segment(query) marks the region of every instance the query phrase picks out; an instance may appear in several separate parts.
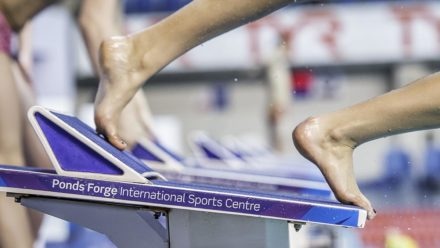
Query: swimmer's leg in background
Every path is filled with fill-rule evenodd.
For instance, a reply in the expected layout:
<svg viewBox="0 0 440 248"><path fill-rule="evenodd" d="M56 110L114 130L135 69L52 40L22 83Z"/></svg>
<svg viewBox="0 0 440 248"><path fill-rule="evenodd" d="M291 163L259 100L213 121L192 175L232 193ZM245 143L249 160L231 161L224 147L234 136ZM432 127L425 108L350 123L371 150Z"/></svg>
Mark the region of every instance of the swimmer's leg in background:
<svg viewBox="0 0 440 248"><path fill-rule="evenodd" d="M94 70L98 74L99 68L98 53L99 47L104 39L107 39L113 36L122 34L123 17L121 1L117 0L83 0L78 20ZM146 97L141 88L127 105L122 114L121 122L119 125L120 134L129 145L134 145L140 137L154 139L155 137L153 130L151 114Z"/></svg>
<svg viewBox="0 0 440 248"><path fill-rule="evenodd" d="M339 200L346 203L352 203L368 210L368 214L371 219L375 214L369 202L360 191L356 182L353 170L352 154L354 149L361 144L371 140L396 134L412 131L436 128L440 127L440 74L436 73L416 81L408 85L372 99L335 112L307 119L296 128L293 134L295 145L301 153L319 167Z"/></svg>
<svg viewBox="0 0 440 248"><path fill-rule="evenodd" d="M122 34L122 14L123 16L122 10L121 1L117 0L82 0L77 22L78 22L88 53L91 63L95 73L98 73L99 69L98 54L99 47L103 40L110 38L110 37Z"/></svg>
<svg viewBox="0 0 440 248"><path fill-rule="evenodd" d="M19 35L20 46L19 59L18 63L13 61L12 68L18 92L19 93L23 127L23 144L25 163L26 166L32 166L42 168L52 168L51 163L39 139L27 118L27 112L30 107L36 104L35 95L31 86L32 55L31 46L31 24L27 24L21 31Z"/></svg>
<svg viewBox="0 0 440 248"><path fill-rule="evenodd" d="M241 1L229 0L220 1L212 0L197 0L191 2L183 8L156 24L140 32L128 36L115 38L105 41L100 48L101 82L95 102L95 122L97 126L97 131L103 134L115 146L120 149L126 148L126 144L121 138L118 132L118 126L122 110L133 97L144 82L173 60L190 49L214 37L267 14L293 1L282 0L264 1L245 0Z"/></svg>
<svg viewBox="0 0 440 248"><path fill-rule="evenodd" d="M13 68L17 84L18 90L20 94L21 108L21 119L23 127L22 136L22 143L24 154L24 165L41 168L53 168L51 163L42 145L33 128L27 118L27 112L30 107L36 104L34 93L31 88L27 80L24 76L22 71L16 63L14 63ZM36 238L43 220L43 215L42 213L32 209L27 209L30 215L33 232Z"/></svg>
<svg viewBox="0 0 440 248"><path fill-rule="evenodd" d="M146 138L152 140L152 141L156 139L156 135L153 128L153 118L144 92L140 88L129 103L122 111L119 126L119 132L121 136L130 148L138 142L140 138Z"/></svg>
<svg viewBox="0 0 440 248"><path fill-rule="evenodd" d="M277 152L283 152L284 149L282 140L285 134L283 133L280 125L285 115L287 110L291 104L292 95L291 90L291 79L290 64L288 56L289 50L289 40L288 35L284 33L279 33L277 45L272 51L265 65L265 71L267 102L267 119L269 139L272 148Z"/></svg>
<svg viewBox="0 0 440 248"><path fill-rule="evenodd" d="M14 61L10 64L13 72L17 90L20 100L21 128L22 126L22 145L25 165L41 168L52 168L51 162L34 130L27 118L27 112L30 107L36 104L35 95L31 86L32 57L31 32L31 24L26 24L24 28L22 28L19 34L19 48L20 46L18 61ZM31 219L32 228L34 236L37 237L43 218L43 214L37 211L28 208L29 215Z"/></svg>
<svg viewBox="0 0 440 248"><path fill-rule="evenodd" d="M0 74L2 77L0 84L0 164L24 165L23 150L21 142L22 132L22 123L19 97L11 67L11 62L8 54L0 53ZM25 208L17 205L12 198L2 196L0 199L0 247L5 248L27 248L31 247L34 239L30 222L28 217L28 213Z"/></svg>

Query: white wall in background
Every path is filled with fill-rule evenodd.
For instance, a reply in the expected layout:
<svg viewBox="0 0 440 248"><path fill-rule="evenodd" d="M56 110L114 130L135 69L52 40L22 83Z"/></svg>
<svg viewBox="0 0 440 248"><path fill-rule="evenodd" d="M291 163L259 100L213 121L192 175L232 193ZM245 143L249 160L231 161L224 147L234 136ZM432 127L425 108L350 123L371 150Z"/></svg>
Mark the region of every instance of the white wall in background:
<svg viewBox="0 0 440 248"><path fill-rule="evenodd" d="M279 32L286 31L290 34L290 59L292 64L299 65L327 64L336 63L360 63L389 62L409 59L413 60L438 59L440 55L440 32L435 23L440 21L440 2L424 2L422 3L383 3L333 4L309 7L299 6L280 10L260 20L230 32L205 43L197 47L170 65L167 69L172 70L190 70L241 68L250 68L264 61L273 50ZM126 28L128 32L133 32L149 26L163 18L166 15L134 15L127 17Z"/></svg>
<svg viewBox="0 0 440 248"><path fill-rule="evenodd" d="M33 66L33 84L37 97L38 104L61 111L73 113L76 95L76 90L74 70L75 66L75 52L72 48L73 44L71 31L74 26L70 13L62 6L55 5L46 9L32 20L32 33L33 55L34 59Z"/></svg>

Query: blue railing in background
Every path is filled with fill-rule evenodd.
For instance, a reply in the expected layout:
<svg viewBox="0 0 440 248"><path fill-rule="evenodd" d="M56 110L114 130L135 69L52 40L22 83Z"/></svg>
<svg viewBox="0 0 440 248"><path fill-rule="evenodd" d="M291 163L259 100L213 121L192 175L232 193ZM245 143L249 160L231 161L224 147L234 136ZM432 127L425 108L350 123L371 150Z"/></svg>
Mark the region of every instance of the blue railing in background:
<svg viewBox="0 0 440 248"><path fill-rule="evenodd" d="M136 13L163 12L167 12L174 11L188 4L192 0L124 0L125 13L131 13L135 14ZM377 2L403 2L414 1L418 2L423 1L433 1L431 0L313 0L307 1L303 0L302 4L315 4L338 3L354 3ZM294 7L293 3L291 6Z"/></svg>
<svg viewBox="0 0 440 248"><path fill-rule="evenodd" d="M160 12L165 12L174 11L182 7L191 1L189 0L125 0L124 2L125 12L128 13L137 13Z"/></svg>

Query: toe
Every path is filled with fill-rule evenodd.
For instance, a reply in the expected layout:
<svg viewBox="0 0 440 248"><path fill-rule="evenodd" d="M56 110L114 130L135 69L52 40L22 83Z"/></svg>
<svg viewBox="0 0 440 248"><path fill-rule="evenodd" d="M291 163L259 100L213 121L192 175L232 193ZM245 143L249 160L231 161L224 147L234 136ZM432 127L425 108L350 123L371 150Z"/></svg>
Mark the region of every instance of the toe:
<svg viewBox="0 0 440 248"><path fill-rule="evenodd" d="M358 206L366 210L367 212L367 218L370 220L374 219L375 215L376 217L376 212L371 205L371 204L368 199L359 192L360 193L346 193L337 195L337 199L341 202L346 204L350 204Z"/></svg>
<svg viewBox="0 0 440 248"><path fill-rule="evenodd" d="M127 145L125 141L122 140L119 136L115 134L116 135L110 135L106 136L107 140L114 146L118 149L121 150L122 150L126 149Z"/></svg>
<svg viewBox="0 0 440 248"><path fill-rule="evenodd" d="M362 199L366 197L356 197L356 200L352 201L353 204L362 208L366 210L367 212L367 216L368 220L370 220L374 219L376 215L376 211L373 208L368 200L364 199Z"/></svg>
<svg viewBox="0 0 440 248"><path fill-rule="evenodd" d="M372 206L370 202L363 194L359 193L359 196L356 198L360 199L353 203L354 204L361 207L367 211L367 218L370 220L374 219L376 215L376 211Z"/></svg>
<svg viewBox="0 0 440 248"><path fill-rule="evenodd" d="M103 135L106 140L111 144L117 148L117 149L122 150L126 149L127 145L125 141L119 136L116 130L116 128L111 125L105 125L103 126L101 121L97 121L95 120L97 126L96 130L98 134Z"/></svg>

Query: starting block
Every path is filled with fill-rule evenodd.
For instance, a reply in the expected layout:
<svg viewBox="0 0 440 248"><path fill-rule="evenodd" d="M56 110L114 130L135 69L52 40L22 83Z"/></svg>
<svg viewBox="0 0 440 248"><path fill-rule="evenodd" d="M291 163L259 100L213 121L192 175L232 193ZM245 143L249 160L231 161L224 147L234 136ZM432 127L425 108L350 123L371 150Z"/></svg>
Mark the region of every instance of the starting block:
<svg viewBox="0 0 440 248"><path fill-rule="evenodd" d="M131 154L143 161L151 168L160 173L170 180L191 183L198 183L231 187L237 187L243 189L261 190L269 192L282 192L289 195L301 195L302 197L311 196L329 199L334 197L333 193L321 175L321 181L311 177L304 177L304 173L297 173L294 177L290 171L287 178L287 176L266 175L261 172L249 170L241 170L225 168L205 167L197 167L186 164L184 158L169 150L158 141L152 141L141 138L131 150Z"/></svg>
<svg viewBox="0 0 440 248"><path fill-rule="evenodd" d="M6 192L24 206L76 223L105 234L117 247L176 247L180 248L215 247L251 247L274 248L289 247L289 225L295 225L296 229L307 222L329 225L360 228L364 226L366 219L366 211L354 206L345 205L331 201L323 201L304 199L281 193L237 188L170 181L128 153L120 151L109 144L92 129L74 117L48 110L41 107L32 107L29 113L29 118L50 158L55 170L46 170L9 166L0 166L0 190Z"/></svg>
<svg viewBox="0 0 440 248"><path fill-rule="evenodd" d="M247 174L262 175L268 176L289 178L294 179L302 179L310 181L318 181L325 182L325 180L318 168L312 164L305 167L303 163L299 164L291 164L287 165L274 160L270 161L246 159L244 155L239 152L234 152L216 140L213 139L203 132L195 132L191 134L189 141L189 145L201 167L210 168L220 168L223 170L247 172Z"/></svg>

